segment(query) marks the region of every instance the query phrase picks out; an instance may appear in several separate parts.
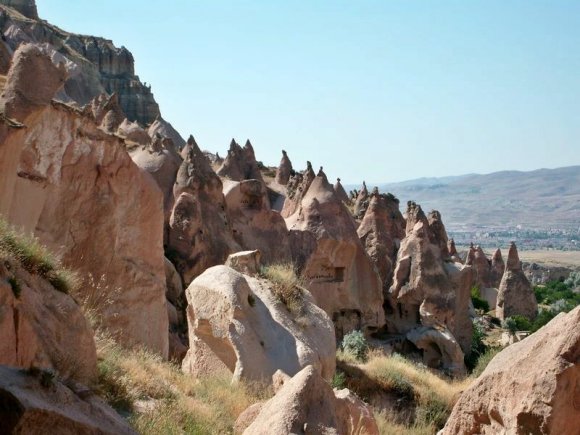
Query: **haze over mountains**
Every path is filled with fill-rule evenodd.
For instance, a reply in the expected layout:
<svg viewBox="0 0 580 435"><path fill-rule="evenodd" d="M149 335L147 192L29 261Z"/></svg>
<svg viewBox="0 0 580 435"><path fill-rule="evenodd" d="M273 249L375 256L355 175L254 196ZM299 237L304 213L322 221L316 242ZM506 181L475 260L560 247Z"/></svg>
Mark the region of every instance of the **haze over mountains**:
<svg viewBox="0 0 580 435"><path fill-rule="evenodd" d="M578 228L580 224L580 165L553 169L540 169L528 172L512 171L502 171L484 175L474 174L436 178L423 178L396 183L382 184L378 186L381 191L394 193L401 200L401 208L409 200L417 201L425 210L438 209L446 219L446 228L456 231L466 227L481 227L504 228L520 225L524 228Z"/></svg>

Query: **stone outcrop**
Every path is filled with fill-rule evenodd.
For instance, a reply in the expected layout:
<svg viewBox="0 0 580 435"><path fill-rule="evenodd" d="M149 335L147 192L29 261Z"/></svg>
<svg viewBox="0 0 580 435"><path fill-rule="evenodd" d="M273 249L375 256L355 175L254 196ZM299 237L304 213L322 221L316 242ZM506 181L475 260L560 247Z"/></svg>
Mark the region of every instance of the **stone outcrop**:
<svg viewBox="0 0 580 435"><path fill-rule="evenodd" d="M515 315L521 315L532 319L536 317L538 308L534 292L530 283L523 272L516 245L512 242L510 246L508 256L504 273L499 287L496 310L496 316L502 320Z"/></svg>
<svg viewBox="0 0 580 435"><path fill-rule="evenodd" d="M137 166L151 175L163 193L164 225L164 240L167 242L169 226L169 222L174 202L173 188L175 183L178 171L182 163L182 159L175 148L171 139L156 134L149 143L144 146L136 147L129 151L130 156ZM194 141L193 137L189 137L189 141Z"/></svg>
<svg viewBox="0 0 580 435"><path fill-rule="evenodd" d="M457 251L455 243L453 238L450 238L448 242L448 250L450 258L453 262L462 263L462 261Z"/></svg>
<svg viewBox="0 0 580 435"><path fill-rule="evenodd" d="M282 150L283 157L282 158L276 173L275 181L279 184L283 186L287 185L290 178L294 173L293 167L291 162L285 150Z"/></svg>
<svg viewBox="0 0 580 435"><path fill-rule="evenodd" d="M223 371L231 373L234 380L241 379L271 383L273 374L279 369L291 377L307 365L312 365L326 379L331 379L335 369L335 338L332 322L324 312L316 306L306 290L300 290L301 303L299 307L292 306L286 307L273 291L273 284L268 281L244 275L226 266L216 266L207 270L193 281L186 291L188 303L187 312L189 328L190 348L183 364L184 371L200 376Z"/></svg>
<svg viewBox="0 0 580 435"><path fill-rule="evenodd" d="M351 203L350 199L344 188L341 183L341 179L337 177L337 180L334 186L334 189L339 199L341 199L345 204L350 205Z"/></svg>
<svg viewBox="0 0 580 435"><path fill-rule="evenodd" d="M33 434L48 433L90 435L132 435L136 433L123 418L90 390L80 385L68 382L66 386L57 379L54 379L50 373L37 370L26 372L13 368L0 366L0 434Z"/></svg>
<svg viewBox="0 0 580 435"><path fill-rule="evenodd" d="M108 95L116 94L122 109L130 121L137 121L146 127L161 115L149 86L143 84L135 74L133 55L124 47L118 48L113 45L112 41L96 37L69 33L37 18L34 2L27 0L2 0L0 8L0 29L8 46L14 51L23 43L29 42L41 45L43 50L55 63L63 62L68 73L66 82L58 98L66 102L73 102L83 106L105 91ZM27 18L15 13L13 9L5 6L11 6L23 13Z"/></svg>
<svg viewBox="0 0 580 435"><path fill-rule="evenodd" d="M428 215L427 219L432 240L439 246L441 253L441 258L446 261L450 256L448 248L448 239L445 227L442 221L441 214L436 210L432 210Z"/></svg>
<svg viewBox="0 0 580 435"><path fill-rule="evenodd" d="M394 266L401 240L405 237L405 221L399 210L399 200L390 194L379 194L377 189L371 195L368 208L357 230L358 235L367 253L373 262L380 276L384 288L389 289L392 281Z"/></svg>
<svg viewBox="0 0 580 435"><path fill-rule="evenodd" d="M36 274L31 274L22 268L17 260L3 255L0 251L0 364L27 369L33 367L53 370L62 377L85 383L94 381L97 373L95 344L92 330L79 307L71 296L56 290L47 280Z"/></svg>
<svg viewBox="0 0 580 435"><path fill-rule="evenodd" d="M112 134L116 132L119 127L126 118L119 104L118 98L116 94L109 95L105 93L102 93L94 98L90 103L86 105L84 109L87 113L91 113L95 119L95 122L106 132Z"/></svg>
<svg viewBox="0 0 580 435"><path fill-rule="evenodd" d="M240 415L236 424L237 434L252 435L261 435L274 434L285 435L303 433L356 435L361 434L378 435L379 431L371 409L347 389L334 391L312 366L308 366L301 371L283 385L274 397L266 402L254 405Z"/></svg>
<svg viewBox="0 0 580 435"><path fill-rule="evenodd" d="M384 322L382 287L380 279L357 234L354 220L345 205L336 195L323 172L314 178L300 204L299 211L286 220L290 235L291 247L294 264L298 267L318 305L326 311L335 324L337 338L341 339L344 334L357 329L370 333L383 326Z"/></svg>
<svg viewBox="0 0 580 435"><path fill-rule="evenodd" d="M245 145L243 148L233 139L232 139L228 153L223 163L216 173L220 176L235 181L240 181L254 179L263 182L262 176L256 160L253 148L249 140L247 140Z"/></svg>
<svg viewBox="0 0 580 435"><path fill-rule="evenodd" d="M0 124L0 212L8 221L37 236L41 242L60 255L65 265L97 280L104 279L103 291L108 291L111 304L104 313L105 323L125 344L139 344L167 356L167 314L165 302L165 282L163 260L162 227L163 223L162 194L152 179L135 165L125 150L125 144L118 138L107 134L98 128L93 118L62 104L50 102L50 94L55 91L63 76L62 68L53 67L34 45L24 45L17 51L0 100L5 117Z"/></svg>
<svg viewBox="0 0 580 435"><path fill-rule="evenodd" d="M176 149L181 150L186 146L186 142L178 132L174 128L169 122L165 120L161 117L157 117L153 123L152 122L147 131L147 132L151 138L155 138L158 135L165 138L171 139Z"/></svg>
<svg viewBox="0 0 580 435"><path fill-rule="evenodd" d="M356 219L361 219L363 218L369 203L369 193L365 182L363 180L363 185L356 198L354 205L353 214Z"/></svg>
<svg viewBox="0 0 580 435"><path fill-rule="evenodd" d="M234 239L243 250L260 250L265 264L284 263L290 260L290 247L286 223L279 213L270 208L267 191L264 183L258 180L252 179L239 182L224 179L223 189L227 208L228 217Z"/></svg>
<svg viewBox="0 0 580 435"><path fill-rule="evenodd" d="M227 260L225 266L229 267L243 274L251 276L255 276L260 273L261 263L261 254L259 250L254 250L252 251L243 251L229 255Z"/></svg>
<svg viewBox="0 0 580 435"><path fill-rule="evenodd" d="M491 263L488 259L482 248L478 245L475 249L472 262L471 264L474 270L474 283L479 289L492 287L491 278Z"/></svg>
<svg viewBox="0 0 580 435"><path fill-rule="evenodd" d="M138 123L134 121L132 122L125 118L118 128L116 134L124 139L129 150L136 145L147 146L151 142L151 138L147 132Z"/></svg>
<svg viewBox="0 0 580 435"><path fill-rule="evenodd" d="M386 301L387 330L392 333L407 334L414 329L428 327L440 332L444 335L450 334L460 346L463 353L469 353L471 344L472 326L469 316L470 292L472 277L472 267L446 261L442 257L442 242L441 235L433 232L425 215L418 204L409 202L407 212L407 236L401 243L398 253L393 283ZM434 351L440 354L441 358L437 359L427 355L426 363L437 361L442 364L439 368L456 373L463 364L463 360L450 340L434 340L434 336L442 336L437 332L431 332L427 334L425 330L421 330L421 336L433 338L431 345ZM454 356L451 361L445 356ZM422 346L428 346L423 339ZM445 343L446 349L439 348Z"/></svg>
<svg viewBox="0 0 580 435"><path fill-rule="evenodd" d="M291 177L287 185L286 194L286 199L282 208L281 215L285 218L292 216L298 209L303 198L306 194L310 186L316 175L313 170L311 163L308 160L306 170L301 173L297 173Z"/></svg>
<svg viewBox="0 0 580 435"><path fill-rule="evenodd" d="M523 340L508 347L496 355L476 381L463 393L454 407L450 417L442 431L443 435L462 434L572 434L577 433L580 423L580 306L567 314L562 313L541 329Z"/></svg>
<svg viewBox="0 0 580 435"><path fill-rule="evenodd" d="M492 257L491 263L490 276L490 281L491 287L498 288L501 282L505 268L505 266L501 251L498 247Z"/></svg>
<svg viewBox="0 0 580 435"><path fill-rule="evenodd" d="M222 190L222 181L215 173L206 157L194 141L190 140L183 150L187 150L186 156L178 171L173 191L175 200L169 223L168 254L182 277L185 284L189 284L194 278L206 269L217 264L223 264L230 253L241 250L233 238L232 230L228 221L225 199Z"/></svg>
<svg viewBox="0 0 580 435"><path fill-rule="evenodd" d="M446 329L427 327L419 327L409 331L406 335L407 339L423 352L423 361L428 367L441 368L453 376L461 376L465 374L464 353L453 335Z"/></svg>

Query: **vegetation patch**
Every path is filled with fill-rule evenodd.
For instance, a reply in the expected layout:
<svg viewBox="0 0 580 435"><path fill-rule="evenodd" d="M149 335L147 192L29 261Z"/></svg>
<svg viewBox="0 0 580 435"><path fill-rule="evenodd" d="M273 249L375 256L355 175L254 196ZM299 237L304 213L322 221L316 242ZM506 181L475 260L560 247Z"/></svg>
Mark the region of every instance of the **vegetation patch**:
<svg viewBox="0 0 580 435"><path fill-rule="evenodd" d="M304 313L305 307L305 303L303 291L303 280L297 276L293 264L289 263L282 263L280 264L274 264L262 267L260 273L261 277L268 280L272 283L272 292L280 302L284 304L291 313L295 315L300 315Z"/></svg>
<svg viewBox="0 0 580 435"><path fill-rule="evenodd" d="M473 305L475 309L485 311L483 312L488 312L490 309L489 303L484 299L481 296L480 290L478 286L473 286L471 289L471 298Z"/></svg>
<svg viewBox="0 0 580 435"><path fill-rule="evenodd" d="M80 284L78 277L75 273L62 267L60 263L52 253L35 238L24 234L18 233L8 225L6 221L0 218L0 254L13 259L19 263L26 270L32 274L38 275L50 282L56 290L67 294L77 288Z"/></svg>
<svg viewBox="0 0 580 435"><path fill-rule="evenodd" d="M341 344L341 348L344 352L353 356L356 360L364 362L366 360L369 347L365 337L362 331L352 331L344 336Z"/></svg>

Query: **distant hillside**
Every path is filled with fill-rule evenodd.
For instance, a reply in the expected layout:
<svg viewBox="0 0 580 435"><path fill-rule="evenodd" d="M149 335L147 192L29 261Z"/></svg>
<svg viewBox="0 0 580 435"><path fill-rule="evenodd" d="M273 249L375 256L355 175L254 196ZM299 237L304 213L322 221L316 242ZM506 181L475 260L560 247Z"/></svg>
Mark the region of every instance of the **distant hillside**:
<svg viewBox="0 0 580 435"><path fill-rule="evenodd" d="M432 178L425 178L397 183L379 185L380 191L394 193L401 201L401 208L404 212L407 200L413 200L420 204L426 212L435 208L442 213L446 226L453 231L469 226L496 227L510 227L521 225L526 228L578 228L580 224L580 165L555 169L541 169L529 172L511 171L504 171L484 175L472 174L454 177Z"/></svg>

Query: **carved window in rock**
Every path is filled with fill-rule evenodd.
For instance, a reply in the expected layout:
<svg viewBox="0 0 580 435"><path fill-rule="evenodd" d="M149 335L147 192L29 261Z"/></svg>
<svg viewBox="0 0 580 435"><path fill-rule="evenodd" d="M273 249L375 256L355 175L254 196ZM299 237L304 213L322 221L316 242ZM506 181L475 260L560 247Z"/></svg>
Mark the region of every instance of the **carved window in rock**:
<svg viewBox="0 0 580 435"><path fill-rule="evenodd" d="M322 266L317 273L308 276L308 279L313 282L344 282L345 278L345 272L346 268L342 267Z"/></svg>

